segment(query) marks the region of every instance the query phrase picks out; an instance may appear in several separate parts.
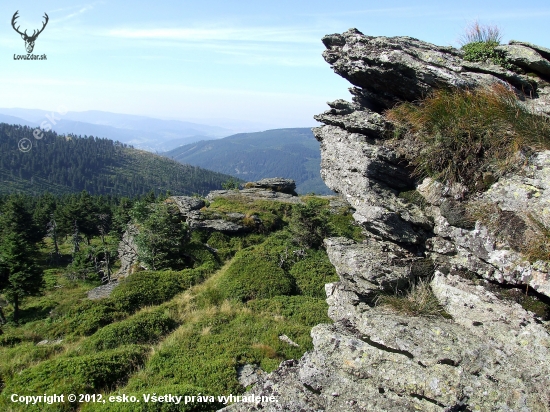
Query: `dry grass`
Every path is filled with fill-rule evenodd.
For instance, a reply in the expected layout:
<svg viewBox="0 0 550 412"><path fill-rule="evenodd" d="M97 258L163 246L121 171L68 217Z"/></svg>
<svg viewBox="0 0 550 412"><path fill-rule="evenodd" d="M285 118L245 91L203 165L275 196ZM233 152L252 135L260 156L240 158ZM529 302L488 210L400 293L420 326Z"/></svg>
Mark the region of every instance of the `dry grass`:
<svg viewBox="0 0 550 412"><path fill-rule="evenodd" d="M399 292L394 295L379 295L376 301L376 305L387 308L398 313L411 316L444 316L445 312L431 288L428 281L420 280L405 293Z"/></svg>
<svg viewBox="0 0 550 412"><path fill-rule="evenodd" d="M466 45L470 43L476 43L480 42L487 43L494 43L499 44L502 39L502 34L501 30L498 26L494 25L484 25L475 20L467 26L463 34L459 39L460 46Z"/></svg>
<svg viewBox="0 0 550 412"><path fill-rule="evenodd" d="M529 146L536 151L550 148L550 122L548 118L529 112L513 92L503 85L497 84L491 87L473 90L437 90L427 98L417 104L403 103L386 112L387 118L404 134L420 144L421 149L417 156L410 160L415 169L415 174L420 177L431 177L440 181L452 183L458 182L475 191L486 188L482 174L489 172L498 177L517 166L516 152Z"/></svg>
<svg viewBox="0 0 550 412"><path fill-rule="evenodd" d="M535 229L532 235L528 237L525 245L521 251L530 262L534 262L539 260L550 261L550 229L545 226L542 222L535 218L532 214L528 214L528 218L532 225Z"/></svg>

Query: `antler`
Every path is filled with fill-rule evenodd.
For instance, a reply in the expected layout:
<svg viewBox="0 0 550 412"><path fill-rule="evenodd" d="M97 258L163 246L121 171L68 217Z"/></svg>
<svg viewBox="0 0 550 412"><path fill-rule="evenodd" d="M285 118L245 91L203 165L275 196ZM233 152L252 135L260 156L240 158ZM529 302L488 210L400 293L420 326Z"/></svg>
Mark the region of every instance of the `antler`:
<svg viewBox="0 0 550 412"><path fill-rule="evenodd" d="M47 13L45 13L45 16L42 16L45 18L45 22L43 23L43 27L36 33L35 34L36 30L33 31L33 35L29 37L34 38L35 38L43 31L47 24L49 20Z"/></svg>
<svg viewBox="0 0 550 412"><path fill-rule="evenodd" d="M16 32L23 36L27 36L26 31L25 32L25 33L20 32L19 29L20 26L19 26L16 28L15 26L16 20L19 16L18 15L18 11L16 11L13 16L12 19L12 26Z"/></svg>

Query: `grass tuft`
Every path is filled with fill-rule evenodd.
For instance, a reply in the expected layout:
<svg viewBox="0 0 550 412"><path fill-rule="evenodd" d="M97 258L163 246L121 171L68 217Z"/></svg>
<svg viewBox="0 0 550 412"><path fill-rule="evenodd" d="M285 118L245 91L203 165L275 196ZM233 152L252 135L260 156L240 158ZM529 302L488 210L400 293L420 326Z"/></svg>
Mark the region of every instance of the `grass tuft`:
<svg viewBox="0 0 550 412"><path fill-rule="evenodd" d="M402 314L410 316L441 316L446 317L448 316L440 304L437 298L434 294L430 286L428 281L421 279L409 289L406 293L398 292L393 295L379 295L375 302L377 306L385 307Z"/></svg>
<svg viewBox="0 0 550 412"><path fill-rule="evenodd" d="M512 91L503 85L497 84L491 87L473 90L437 90L418 104L403 103L386 112L387 118L396 126L396 130L403 130L421 145L420 154L410 161L415 169L415 175L422 177L431 177L444 182L463 184L473 191L485 189L487 185L483 178L484 173L491 173L498 177L517 166L516 152L529 147L536 150L550 149L550 122L548 118L529 112Z"/></svg>
<svg viewBox="0 0 550 412"><path fill-rule="evenodd" d="M499 44L502 39L502 34L501 30L498 26L494 25L484 25L475 20L467 26L464 33L459 40L459 43L463 46L472 43L480 42L489 43L495 43Z"/></svg>

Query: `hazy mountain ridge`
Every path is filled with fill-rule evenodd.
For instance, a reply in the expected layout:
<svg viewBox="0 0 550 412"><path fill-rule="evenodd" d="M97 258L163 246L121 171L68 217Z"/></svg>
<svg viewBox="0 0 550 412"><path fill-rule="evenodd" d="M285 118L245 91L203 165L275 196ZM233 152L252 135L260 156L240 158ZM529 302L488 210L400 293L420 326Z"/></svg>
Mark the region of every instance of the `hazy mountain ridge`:
<svg viewBox="0 0 550 412"><path fill-rule="evenodd" d="M320 177L320 155L319 144L309 128L289 128L287 129L277 129L254 133L241 133L221 139L198 142L179 147L163 154L180 162L187 163L234 176L241 179L252 181L268 177L279 176L296 180L298 193L304 193L313 192L321 194L331 193Z"/></svg>
<svg viewBox="0 0 550 412"><path fill-rule="evenodd" d="M0 109L0 120L5 123L48 128L60 134L72 134L86 136L95 136L119 141L147 151L166 151L183 144L191 143L195 141L220 138L235 133L231 129L177 120L166 120L134 115L120 114L101 111L69 112L62 114L55 112L33 109Z"/></svg>

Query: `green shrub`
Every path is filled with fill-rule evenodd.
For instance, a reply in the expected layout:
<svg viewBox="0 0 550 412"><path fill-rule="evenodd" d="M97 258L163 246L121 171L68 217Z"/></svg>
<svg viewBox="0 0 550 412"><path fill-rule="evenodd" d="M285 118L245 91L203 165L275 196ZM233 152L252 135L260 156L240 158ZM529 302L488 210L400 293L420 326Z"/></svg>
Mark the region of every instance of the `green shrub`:
<svg viewBox="0 0 550 412"><path fill-rule="evenodd" d="M490 62L507 67L510 66L505 57L505 53L495 49L500 43L502 37L500 30L497 26L492 26L482 25L475 21L466 29L465 33L460 40L461 48L464 52L464 59L468 61L477 62Z"/></svg>
<svg viewBox="0 0 550 412"><path fill-rule="evenodd" d="M240 181L234 178L231 178L226 181L227 182L222 183L222 188L226 190L238 190L240 186Z"/></svg>
<svg viewBox="0 0 550 412"><path fill-rule="evenodd" d="M310 334L311 327L302 325L292 320L285 322L279 321L271 314L228 309L217 311L212 309L201 313L200 318L184 324L171 335L152 356L143 371L132 377L124 391L129 392L159 386L184 383L203 388L206 394L238 394L244 392L244 388L238 382L236 370L239 366L250 363L259 365L268 372L278 367L283 359L297 359L312 347ZM284 333L301 347L291 346L279 339Z"/></svg>
<svg viewBox="0 0 550 412"><path fill-rule="evenodd" d="M116 307L120 310L131 312L148 305L158 305L172 298L177 294L197 283L203 280L204 275L200 270L192 269L187 269L180 271L145 271L134 273L121 282L119 286L112 291L111 300L115 302Z"/></svg>
<svg viewBox="0 0 550 412"><path fill-rule="evenodd" d="M175 204L167 203L154 203L147 206L148 212L144 215L140 214L136 215L138 221L137 226L139 230L134 239L137 246L138 255L140 261L146 264L148 268L155 270L164 269L176 269L184 268L186 263L184 257L189 228L178 208Z"/></svg>
<svg viewBox="0 0 550 412"><path fill-rule="evenodd" d="M415 168L415 175L422 177L429 176L444 182L459 182L474 190L485 188L483 172L494 172L497 176L513 169L517 164L515 154L524 147L532 147L538 150L550 148L550 121L546 118L529 112L512 91L501 85L474 90L437 90L417 105L410 103L403 103L386 112L387 118L397 126L409 132L411 138L419 144L420 149L416 156L409 160Z"/></svg>
<svg viewBox="0 0 550 412"><path fill-rule="evenodd" d="M218 249L229 248L230 246L230 237L226 235L221 232L215 231L210 236L207 241L208 245L213 248Z"/></svg>
<svg viewBox="0 0 550 412"><path fill-rule="evenodd" d="M80 336L87 336L92 334L102 327L107 325L126 316L126 314L117 309L112 301L107 299L96 301L85 300L79 303L72 308L63 312L59 312L55 313L51 324L47 329L48 334L52 337L67 335Z"/></svg>
<svg viewBox="0 0 550 412"><path fill-rule="evenodd" d="M300 259L299 254L303 253L303 248L292 242L292 235L288 230L283 230L272 234L261 244L254 249L259 258L270 262L287 271Z"/></svg>
<svg viewBox="0 0 550 412"><path fill-rule="evenodd" d="M132 412L204 412L218 410L227 405L217 402L217 395L214 402L197 402L198 396L207 395L207 392L202 388L184 384L173 384L154 387L146 387L139 391L129 392L122 390L105 395L108 396L122 396L120 395L134 396L140 400L140 404L132 404ZM94 411L107 412L128 412L128 403L110 403L106 404L88 403L80 410L83 412L90 412ZM167 394L171 394L184 397L181 403L177 405L173 403L159 402L144 402L144 395L150 395L155 393L157 397ZM195 396L195 402L186 404L184 402L186 396Z"/></svg>
<svg viewBox="0 0 550 412"><path fill-rule="evenodd" d="M145 360L147 349L142 347L132 345L115 350L102 352L98 354L72 357L64 357L46 361L26 369L14 376L12 380L8 381L4 389L4 393L16 393L26 395L44 394L99 393L106 390L110 390L126 381L131 373L143 364ZM31 405L25 405L24 411L63 411L74 410L79 403L57 403L48 409L48 405L43 404ZM13 406L7 397L0 397L0 407L4 410L8 410Z"/></svg>
<svg viewBox="0 0 550 412"><path fill-rule="evenodd" d="M122 321L106 326L98 331L87 340L83 345L83 349L89 352L106 350L115 348L123 345L153 343L157 341L163 336L172 331L176 326L176 322L165 314L157 312L144 312Z"/></svg>
<svg viewBox="0 0 550 412"><path fill-rule="evenodd" d="M330 262L325 251L308 251L307 257L299 261L293 265L290 271L290 275L294 277L298 292L303 295L308 296L322 298L326 297L324 284L339 280L334 267Z"/></svg>
<svg viewBox="0 0 550 412"><path fill-rule="evenodd" d="M50 359L64 351L63 346L59 344L51 345L37 345L33 342L22 342L12 347L5 347L0 349L0 375L5 381L9 381L13 376L17 375L22 371L42 361Z"/></svg>
<svg viewBox="0 0 550 412"><path fill-rule="evenodd" d="M353 214L348 211L342 213L332 214L329 217L329 225L332 227L334 236L345 237L359 242L363 241L365 237L362 232L362 228L357 224L353 218Z"/></svg>
<svg viewBox="0 0 550 412"><path fill-rule="evenodd" d="M210 268L213 271L219 268L220 264L219 260L215 254L210 250L202 243L192 241L186 246L185 253L189 256L191 260L191 264L193 268L197 268L202 266Z"/></svg>
<svg viewBox="0 0 550 412"><path fill-rule="evenodd" d="M493 42L472 42L461 47L464 52L464 59L473 62L488 62L510 69L514 67L507 61L505 52L501 50L497 50L496 48L500 44Z"/></svg>
<svg viewBox="0 0 550 412"><path fill-rule="evenodd" d="M226 298L244 301L261 298L268 298L279 295L288 295L292 293L294 287L292 278L282 269L273 262L262 259L261 255L250 249L246 249L237 253L232 264L224 274L220 281L219 285Z"/></svg>
<svg viewBox="0 0 550 412"><path fill-rule="evenodd" d="M331 215L328 209L328 200L315 198L305 198L305 204L295 204L292 208L292 213L289 224L289 229L293 235L293 240L303 247L310 248L318 248L322 246L324 238L331 236L334 232L334 228L330 222Z"/></svg>

